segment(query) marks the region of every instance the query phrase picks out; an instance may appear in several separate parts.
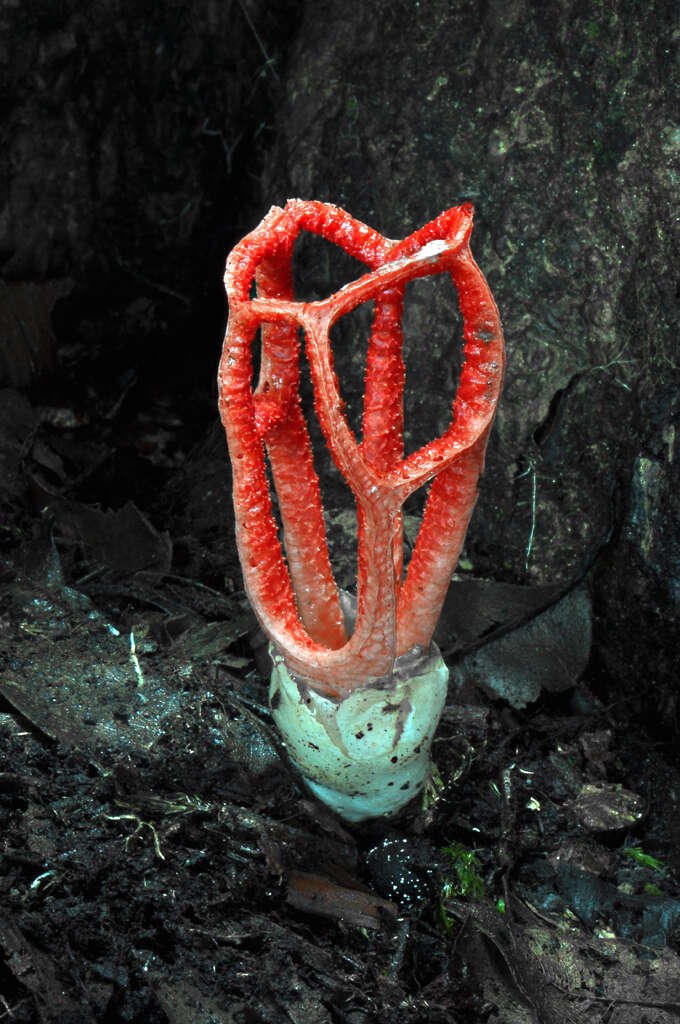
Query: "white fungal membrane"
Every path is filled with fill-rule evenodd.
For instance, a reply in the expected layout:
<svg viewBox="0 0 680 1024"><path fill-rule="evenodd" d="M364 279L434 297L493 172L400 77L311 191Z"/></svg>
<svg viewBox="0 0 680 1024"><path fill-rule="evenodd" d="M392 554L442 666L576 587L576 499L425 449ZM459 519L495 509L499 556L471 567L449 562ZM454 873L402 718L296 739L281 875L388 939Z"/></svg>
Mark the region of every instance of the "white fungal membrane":
<svg viewBox="0 0 680 1024"><path fill-rule="evenodd" d="M447 691L448 669L435 646L427 654L417 650L400 657L389 679L378 680L371 686L356 690L344 699L334 699L320 694L290 675L280 655L272 652L274 662L269 695L273 717L283 737L290 757L315 795L347 821L354 822L395 813L420 792L429 778L431 766L431 745L444 705Z"/></svg>

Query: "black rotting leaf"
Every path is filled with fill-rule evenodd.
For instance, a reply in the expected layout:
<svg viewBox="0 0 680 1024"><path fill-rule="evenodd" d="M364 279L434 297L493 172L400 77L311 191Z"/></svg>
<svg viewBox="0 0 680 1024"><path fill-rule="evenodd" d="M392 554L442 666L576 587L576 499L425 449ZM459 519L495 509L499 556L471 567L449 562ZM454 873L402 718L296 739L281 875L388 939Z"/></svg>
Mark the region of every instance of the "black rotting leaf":
<svg viewBox="0 0 680 1024"><path fill-rule="evenodd" d="M455 595L460 585L463 592L452 599L461 613L462 626L472 635L478 630L475 640L469 639L465 647L474 649L456 662L451 676L459 688L470 682L493 697L499 696L518 709L538 699L542 691L558 693L576 685L590 658L592 626L590 597L584 585L564 591L554 587L514 587L504 584L483 584L478 587L468 584L453 584L450 592ZM480 597L489 596L489 608L480 608Z"/></svg>
<svg viewBox="0 0 680 1024"><path fill-rule="evenodd" d="M168 532L159 533L133 502L126 502L119 510L105 512L82 504L76 505L64 511L60 517L61 536L79 540L84 546L87 561L97 567L100 574L105 572L128 576L137 572L148 572L163 573L169 571L172 560L172 546Z"/></svg>
<svg viewBox="0 0 680 1024"><path fill-rule="evenodd" d="M555 584L527 586L476 579L454 579L449 589L435 634L435 639L445 654L451 655L465 652L520 625L548 607L567 591L565 584Z"/></svg>
<svg viewBox="0 0 680 1024"><path fill-rule="evenodd" d="M557 875L557 887L567 904L589 929L595 929L598 923L605 923L620 937L654 948L663 948L676 932L680 923L680 899L651 893L635 895L622 892L611 884L587 872L580 871L570 865L560 865Z"/></svg>

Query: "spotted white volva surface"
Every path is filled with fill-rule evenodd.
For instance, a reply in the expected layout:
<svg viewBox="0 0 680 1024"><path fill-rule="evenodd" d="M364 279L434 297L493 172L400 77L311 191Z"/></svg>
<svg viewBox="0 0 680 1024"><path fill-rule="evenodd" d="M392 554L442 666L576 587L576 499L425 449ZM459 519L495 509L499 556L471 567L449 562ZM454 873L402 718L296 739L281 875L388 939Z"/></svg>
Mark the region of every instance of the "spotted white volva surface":
<svg viewBox="0 0 680 1024"><path fill-rule="evenodd" d="M389 681L356 690L344 699L336 700L323 696L290 675L281 657L275 654L269 694L273 717L283 737L290 757L315 795L346 820L354 822L395 813L422 790L429 776L431 743L444 706L447 690L448 670L438 651L428 654L406 655Z"/></svg>

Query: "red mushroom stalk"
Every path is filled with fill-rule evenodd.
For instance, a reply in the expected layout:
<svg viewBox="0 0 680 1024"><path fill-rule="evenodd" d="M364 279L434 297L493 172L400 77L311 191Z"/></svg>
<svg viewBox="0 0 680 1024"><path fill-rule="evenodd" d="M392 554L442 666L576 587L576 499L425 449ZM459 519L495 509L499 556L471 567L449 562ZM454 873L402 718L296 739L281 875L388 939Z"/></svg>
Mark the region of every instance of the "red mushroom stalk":
<svg viewBox="0 0 680 1024"><path fill-rule="evenodd" d="M225 279L231 309L218 378L221 412L232 462L237 541L247 593L287 682L292 681L303 704L322 694L335 718L323 731L334 731L343 702L359 691L392 685L405 655L415 679L427 658L432 669L431 639L474 505L487 441L501 389L504 360L502 328L493 297L469 250L473 211L470 204L452 208L401 242L392 241L330 204L290 200L284 210L274 206L256 229L237 245L228 258ZM442 436L403 458L403 366L401 320L404 290L408 280L448 271L457 290L464 324L465 358L450 425ZM357 616L349 633L329 559L319 485L299 392L300 327L304 334L319 422L333 459L353 492L358 514ZM346 420L334 370L328 332L343 314L372 299L375 313L368 347L361 442L355 437ZM301 230L321 235L366 265L370 271L326 299L313 302L295 301L292 271L293 247ZM409 495L432 480L424 516L406 576L402 582L402 506ZM267 452L282 522L285 554L279 542L265 466ZM261 342L260 378L253 391L252 345L259 329ZM280 697L278 676L272 688Z"/></svg>

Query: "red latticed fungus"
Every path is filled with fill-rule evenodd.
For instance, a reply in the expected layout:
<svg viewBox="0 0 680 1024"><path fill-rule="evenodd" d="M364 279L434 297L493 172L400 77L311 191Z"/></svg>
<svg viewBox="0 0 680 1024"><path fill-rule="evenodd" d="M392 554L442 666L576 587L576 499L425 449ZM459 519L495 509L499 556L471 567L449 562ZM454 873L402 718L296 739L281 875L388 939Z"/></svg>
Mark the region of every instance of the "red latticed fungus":
<svg viewBox="0 0 680 1024"><path fill-rule="evenodd" d="M247 594L271 646L274 663L270 692L272 711L293 760L314 792L349 821L393 813L421 790L430 770L430 747L445 699L448 670L431 640L476 499L478 481L502 383L504 360L502 328L494 299L468 248L474 210L470 204L452 208L402 241L389 240L334 205L290 199L284 210L274 206L260 224L235 247L227 261L225 280L229 301L229 320L219 372L220 409L232 462L237 541ZM458 293L464 328L464 362L448 430L405 458L403 447L404 371L401 322L405 287L409 280L448 272ZM337 590L329 558L319 484L300 395L300 327L304 336L318 419L331 455L355 496L358 521L357 594L354 602ZM339 318L367 300L373 302L373 320L367 353L361 440L349 428L334 371L329 332ZM324 237L367 266L369 271L324 300L296 301L293 285L293 248L302 230ZM402 506L411 493L430 482L425 511L405 578L402 565ZM265 462L265 451L277 496L285 555L274 518ZM259 331L261 345L259 379L254 390L252 348Z"/></svg>

